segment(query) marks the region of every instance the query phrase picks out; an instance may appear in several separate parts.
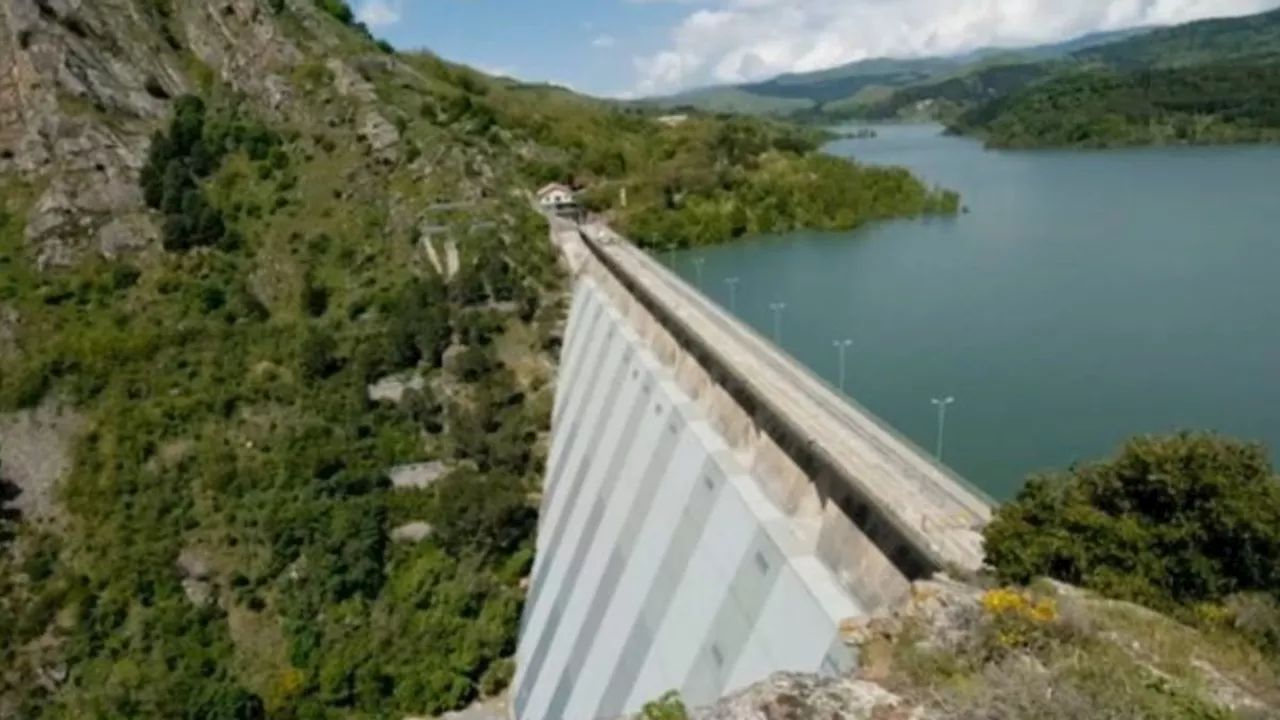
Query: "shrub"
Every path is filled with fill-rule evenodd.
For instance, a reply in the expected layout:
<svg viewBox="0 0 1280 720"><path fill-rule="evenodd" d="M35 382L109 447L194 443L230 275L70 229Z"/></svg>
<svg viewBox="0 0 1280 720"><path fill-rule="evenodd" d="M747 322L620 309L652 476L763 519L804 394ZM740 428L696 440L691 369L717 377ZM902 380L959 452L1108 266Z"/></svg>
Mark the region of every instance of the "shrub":
<svg viewBox="0 0 1280 720"><path fill-rule="evenodd" d="M1199 602L1214 602L1239 591L1280 594L1280 490L1263 447L1210 435L1185 433L1163 438L1144 437L1129 441L1115 458L1074 468L1072 472L1032 478L1014 500L999 508L985 532L986 559L1002 579L1023 584L1040 575L1093 589L1106 595L1169 610Z"/></svg>
<svg viewBox="0 0 1280 720"><path fill-rule="evenodd" d="M642 717L646 720L687 720L688 716L687 710L677 691L673 690L665 693L656 700L646 703L642 708Z"/></svg>
<svg viewBox="0 0 1280 720"><path fill-rule="evenodd" d="M336 342L330 333L317 329L311 329L304 335L299 348L299 364L303 377L310 381L320 380L331 376L340 369L341 364L336 355Z"/></svg>
<svg viewBox="0 0 1280 720"><path fill-rule="evenodd" d="M496 661L487 668L480 680L481 692L486 696L490 697L498 695L509 685L514 674L514 662L507 657Z"/></svg>
<svg viewBox="0 0 1280 720"><path fill-rule="evenodd" d="M354 14L349 6L342 0L316 0L316 4L320 9L333 17L343 24L350 25L354 20Z"/></svg>
<svg viewBox="0 0 1280 720"><path fill-rule="evenodd" d="M528 503L526 490L516 478L500 474L484 476L468 472L456 472L437 482L434 487L436 491L435 508L430 519L433 530L433 541L442 549L454 556L469 555L486 560L499 560L509 556L531 537L537 523L537 511Z"/></svg>

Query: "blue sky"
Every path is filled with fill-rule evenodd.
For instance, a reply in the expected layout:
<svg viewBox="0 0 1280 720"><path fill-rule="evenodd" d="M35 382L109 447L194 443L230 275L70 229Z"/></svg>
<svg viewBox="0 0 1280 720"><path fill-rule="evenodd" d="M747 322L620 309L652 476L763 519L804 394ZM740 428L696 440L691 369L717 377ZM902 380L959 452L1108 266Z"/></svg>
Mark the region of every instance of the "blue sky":
<svg viewBox="0 0 1280 720"><path fill-rule="evenodd" d="M449 59L523 79L559 82L586 93L617 96L663 94L694 86L763 79L783 72L815 70L869 57L945 54L987 45L1025 45L1054 41L1098 30L1153 24L1169 24L1207 17L1247 14L1277 6L1280 0L936 0L541 0L351 0L353 7L374 33L402 49L428 48Z"/></svg>
<svg viewBox="0 0 1280 720"><path fill-rule="evenodd" d="M670 31L684 16L687 8L678 3L639 3L617 0L592 3L581 0L552 0L515 2L511 0L420 0L405 3L357 1L352 4L368 21L379 17L373 7L391 8L398 21L369 24L374 33L402 49L428 48L442 56L490 71L504 72L523 79L556 81L593 94L614 94L630 90L637 80L632 57L658 52Z"/></svg>

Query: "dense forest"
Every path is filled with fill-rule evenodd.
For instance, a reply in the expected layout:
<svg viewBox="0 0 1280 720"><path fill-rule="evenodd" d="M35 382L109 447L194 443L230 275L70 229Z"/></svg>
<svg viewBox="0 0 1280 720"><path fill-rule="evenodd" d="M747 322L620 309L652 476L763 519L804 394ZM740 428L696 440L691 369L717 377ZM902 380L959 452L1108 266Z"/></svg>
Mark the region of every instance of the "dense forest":
<svg viewBox="0 0 1280 720"><path fill-rule="evenodd" d="M977 107L959 116L950 126L953 131L982 136L991 147L1104 147L1130 145L1195 144L1280 141L1280 64L1274 65L1217 65L1121 72L1102 70L1064 74Z"/></svg>

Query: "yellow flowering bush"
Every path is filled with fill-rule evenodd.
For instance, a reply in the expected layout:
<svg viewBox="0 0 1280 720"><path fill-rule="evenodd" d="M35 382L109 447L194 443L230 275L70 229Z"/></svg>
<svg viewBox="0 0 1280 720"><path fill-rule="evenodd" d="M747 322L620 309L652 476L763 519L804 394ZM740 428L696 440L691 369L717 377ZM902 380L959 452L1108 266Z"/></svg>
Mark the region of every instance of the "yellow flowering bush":
<svg viewBox="0 0 1280 720"><path fill-rule="evenodd" d="M1014 588L1003 587L986 591L981 598L981 605L987 616L995 645L994 649L1003 650L1025 647L1046 636L1047 628L1059 618L1055 600L1048 597L1037 597L1028 591Z"/></svg>

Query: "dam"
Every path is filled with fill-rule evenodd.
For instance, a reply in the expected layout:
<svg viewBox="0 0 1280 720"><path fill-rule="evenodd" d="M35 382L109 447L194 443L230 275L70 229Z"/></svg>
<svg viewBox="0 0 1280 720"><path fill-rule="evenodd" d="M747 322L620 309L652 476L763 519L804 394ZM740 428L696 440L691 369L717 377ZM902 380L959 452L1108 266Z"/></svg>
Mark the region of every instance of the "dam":
<svg viewBox="0 0 1280 720"><path fill-rule="evenodd" d="M981 530L992 510L987 498L612 231L552 218L552 237L575 275L552 416L552 437L542 494L536 554L518 643L510 713L516 720L617 718L674 689L690 707L706 704L781 670L840 673L856 667L856 652L840 640L839 626L903 595L912 581L946 568L977 569L981 564Z"/></svg>

